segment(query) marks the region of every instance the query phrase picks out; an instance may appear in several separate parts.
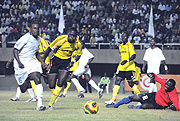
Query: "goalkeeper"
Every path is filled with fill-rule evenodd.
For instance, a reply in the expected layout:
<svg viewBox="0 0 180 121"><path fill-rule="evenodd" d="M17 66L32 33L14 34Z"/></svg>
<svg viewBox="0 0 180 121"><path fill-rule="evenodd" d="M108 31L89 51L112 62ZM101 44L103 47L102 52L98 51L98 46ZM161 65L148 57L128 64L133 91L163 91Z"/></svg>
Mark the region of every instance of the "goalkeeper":
<svg viewBox="0 0 180 121"><path fill-rule="evenodd" d="M175 87L176 83L174 79L165 79L156 75L157 74L151 73L146 74L152 79L157 82L161 84L161 87L159 91L155 92L142 94L130 96L124 98L117 103L112 106L113 105L106 105L106 108L117 108L121 105L130 103L131 102L141 102L142 105L137 106L131 105L128 106L128 108L137 109L163 109L167 108L172 110L175 111L179 111L179 99L177 91Z"/></svg>

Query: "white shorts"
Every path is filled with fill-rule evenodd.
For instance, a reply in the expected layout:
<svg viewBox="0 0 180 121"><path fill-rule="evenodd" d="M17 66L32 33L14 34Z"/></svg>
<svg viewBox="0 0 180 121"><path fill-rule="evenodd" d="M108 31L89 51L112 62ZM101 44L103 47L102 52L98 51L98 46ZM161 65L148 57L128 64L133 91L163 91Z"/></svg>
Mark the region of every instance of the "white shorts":
<svg viewBox="0 0 180 121"><path fill-rule="evenodd" d="M79 66L73 73L73 75L78 76L80 76L84 74L89 74L89 76L91 76L91 72L90 68L81 67Z"/></svg>
<svg viewBox="0 0 180 121"><path fill-rule="evenodd" d="M28 77L30 73L34 72L38 72L42 73L42 68L40 62L37 60L36 59L26 62L25 61L23 62L24 68L23 69L19 68L15 67L17 68L14 68L15 72L15 77L17 81L18 85L22 85ZM14 62L16 63L15 60Z"/></svg>

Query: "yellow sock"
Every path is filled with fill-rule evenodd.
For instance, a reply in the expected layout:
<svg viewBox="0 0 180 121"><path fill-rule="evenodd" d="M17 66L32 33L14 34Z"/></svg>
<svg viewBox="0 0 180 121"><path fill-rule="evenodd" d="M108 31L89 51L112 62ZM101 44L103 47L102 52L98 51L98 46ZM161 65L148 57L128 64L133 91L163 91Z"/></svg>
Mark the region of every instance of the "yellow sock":
<svg viewBox="0 0 180 121"><path fill-rule="evenodd" d="M58 87L56 84L56 87L53 92L51 99L49 103L49 105L53 105L55 101L59 95L61 90L62 90L62 87Z"/></svg>
<svg viewBox="0 0 180 121"><path fill-rule="evenodd" d="M37 97L35 86L35 82L32 80L30 80L31 85L33 89L35 96Z"/></svg>
<svg viewBox="0 0 180 121"><path fill-rule="evenodd" d="M76 87L77 91L80 92L79 90L80 89Z"/></svg>
<svg viewBox="0 0 180 121"><path fill-rule="evenodd" d="M51 89L49 88L52 93L53 93L54 89ZM46 85L49 87L49 84Z"/></svg>
<svg viewBox="0 0 180 121"><path fill-rule="evenodd" d="M64 90L63 94L65 95L67 92L71 84L71 82L67 82L67 86Z"/></svg>
<svg viewBox="0 0 180 121"><path fill-rule="evenodd" d="M119 85L115 85L113 89L113 94L112 99L115 103L116 101L117 94L120 88L120 86Z"/></svg>
<svg viewBox="0 0 180 121"><path fill-rule="evenodd" d="M137 85L134 84L134 86L132 88L134 92L135 95L136 93L136 95L140 94L140 92Z"/></svg>

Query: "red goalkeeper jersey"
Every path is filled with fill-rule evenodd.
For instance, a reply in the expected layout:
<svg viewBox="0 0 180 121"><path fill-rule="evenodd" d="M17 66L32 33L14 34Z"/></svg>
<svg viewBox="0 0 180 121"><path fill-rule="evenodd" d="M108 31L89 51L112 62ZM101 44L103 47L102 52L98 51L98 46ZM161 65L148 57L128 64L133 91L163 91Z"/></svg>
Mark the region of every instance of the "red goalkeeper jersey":
<svg viewBox="0 0 180 121"><path fill-rule="evenodd" d="M166 92L165 89L165 84L167 80L168 79L165 79L156 75L155 74L155 79L153 79L161 84L161 87L156 94L155 99L156 103L164 107L168 106L169 103L173 103L173 104L176 108L176 110L179 110L179 99L178 94L176 88L172 91L170 92Z"/></svg>

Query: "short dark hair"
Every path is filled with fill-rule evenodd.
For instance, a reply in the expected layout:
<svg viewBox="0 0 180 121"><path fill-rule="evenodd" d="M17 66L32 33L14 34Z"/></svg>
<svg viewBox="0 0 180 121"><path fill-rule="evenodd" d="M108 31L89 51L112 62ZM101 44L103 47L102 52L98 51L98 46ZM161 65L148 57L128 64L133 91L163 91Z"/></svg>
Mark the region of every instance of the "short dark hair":
<svg viewBox="0 0 180 121"><path fill-rule="evenodd" d="M40 23L38 19L32 19L30 23L29 24L30 29L32 26L32 24L36 24L40 25Z"/></svg>
<svg viewBox="0 0 180 121"><path fill-rule="evenodd" d="M174 79L168 79L168 80L172 85L173 86L175 87L176 83Z"/></svg>

